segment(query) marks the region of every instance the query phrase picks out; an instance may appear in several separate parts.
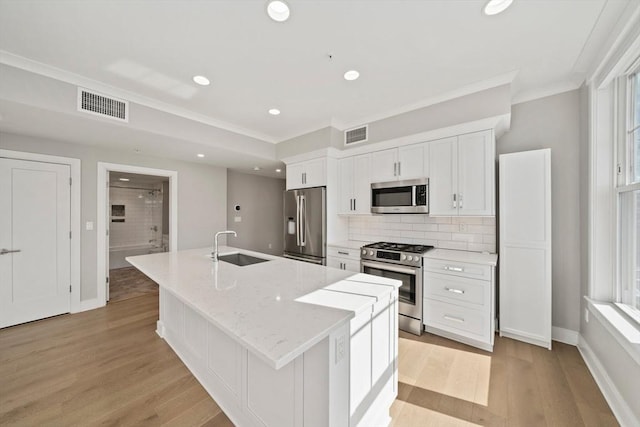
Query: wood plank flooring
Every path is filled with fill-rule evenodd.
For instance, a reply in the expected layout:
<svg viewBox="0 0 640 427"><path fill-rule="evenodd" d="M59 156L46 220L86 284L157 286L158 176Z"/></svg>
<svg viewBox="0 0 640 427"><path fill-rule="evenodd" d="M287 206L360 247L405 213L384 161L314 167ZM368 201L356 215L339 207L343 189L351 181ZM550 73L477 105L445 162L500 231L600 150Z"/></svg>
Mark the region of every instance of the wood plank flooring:
<svg viewBox="0 0 640 427"><path fill-rule="evenodd" d="M190 373L166 343L155 334L155 323L158 317L158 294L147 294L114 303L97 310L52 318L0 330L0 426L136 425L165 426L232 426L231 422ZM489 353L428 334L418 337L401 332L399 397L392 407L392 426L609 426L617 423L575 347L554 342L553 351L506 339L497 338L494 353Z"/></svg>
<svg viewBox="0 0 640 427"><path fill-rule="evenodd" d="M148 294L159 294L158 286L156 283L134 267L125 267L123 268L109 270L109 302L111 303Z"/></svg>

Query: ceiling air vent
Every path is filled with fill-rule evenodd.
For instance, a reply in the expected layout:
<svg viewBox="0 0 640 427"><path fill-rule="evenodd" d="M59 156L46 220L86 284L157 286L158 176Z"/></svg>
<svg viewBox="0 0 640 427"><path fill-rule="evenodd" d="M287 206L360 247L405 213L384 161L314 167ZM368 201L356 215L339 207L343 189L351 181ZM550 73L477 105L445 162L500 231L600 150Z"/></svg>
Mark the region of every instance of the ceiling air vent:
<svg viewBox="0 0 640 427"><path fill-rule="evenodd" d="M84 112L100 116L125 122L128 122L128 102L111 97L81 88L78 88L78 111Z"/></svg>
<svg viewBox="0 0 640 427"><path fill-rule="evenodd" d="M368 137L368 124L360 127L348 130L346 130L344 134L345 136L344 142L345 146L359 143L367 141Z"/></svg>

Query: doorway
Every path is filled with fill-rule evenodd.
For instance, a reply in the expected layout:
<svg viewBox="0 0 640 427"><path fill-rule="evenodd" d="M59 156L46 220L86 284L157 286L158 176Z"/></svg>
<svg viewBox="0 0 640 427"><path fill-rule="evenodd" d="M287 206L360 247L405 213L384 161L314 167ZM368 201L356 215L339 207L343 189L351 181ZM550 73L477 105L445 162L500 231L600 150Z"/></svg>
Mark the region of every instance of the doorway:
<svg viewBox="0 0 640 427"><path fill-rule="evenodd" d="M177 250L177 172L136 166L98 163L98 214L97 221L98 243L98 283L104 283L98 286L98 299L106 304L110 299L111 283L116 279L114 299L122 299L153 291L155 285L126 262L125 257Z"/></svg>
<svg viewBox="0 0 640 427"><path fill-rule="evenodd" d="M113 302L131 298L149 293L157 293L157 285L129 264L126 258L132 256L167 252L169 245L169 177L128 173L111 171L108 179L109 185L107 209L108 226L107 243L108 274L107 301Z"/></svg>

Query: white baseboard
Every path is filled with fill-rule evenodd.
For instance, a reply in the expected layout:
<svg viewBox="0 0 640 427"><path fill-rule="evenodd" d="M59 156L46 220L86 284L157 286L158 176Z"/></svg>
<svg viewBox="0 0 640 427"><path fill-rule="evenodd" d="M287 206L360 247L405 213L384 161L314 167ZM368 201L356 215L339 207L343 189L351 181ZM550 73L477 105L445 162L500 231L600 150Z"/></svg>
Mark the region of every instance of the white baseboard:
<svg viewBox="0 0 640 427"><path fill-rule="evenodd" d="M96 298L93 299L80 301L80 312L85 311L91 310L105 306Z"/></svg>
<svg viewBox="0 0 640 427"><path fill-rule="evenodd" d="M609 376L606 370L586 341L583 336L579 335L578 349L588 368L595 380L618 422L624 427L640 426L640 419L636 418L628 403L626 402Z"/></svg>
<svg viewBox="0 0 640 427"><path fill-rule="evenodd" d="M552 340L564 343L570 345L577 346L579 342L579 332L567 329L553 326L552 329Z"/></svg>

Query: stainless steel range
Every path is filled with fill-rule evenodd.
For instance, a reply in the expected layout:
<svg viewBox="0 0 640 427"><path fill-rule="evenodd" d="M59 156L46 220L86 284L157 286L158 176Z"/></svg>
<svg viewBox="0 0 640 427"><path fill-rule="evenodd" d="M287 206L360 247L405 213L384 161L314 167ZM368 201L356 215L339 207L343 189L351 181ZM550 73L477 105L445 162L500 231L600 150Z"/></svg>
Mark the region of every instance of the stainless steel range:
<svg viewBox="0 0 640 427"><path fill-rule="evenodd" d="M398 319L399 329L418 335L422 332L422 297L423 290L422 255L434 247L432 246L379 242L363 246L361 250L361 272L378 276L386 277L402 281L402 285L399 290L399 314Z"/></svg>

